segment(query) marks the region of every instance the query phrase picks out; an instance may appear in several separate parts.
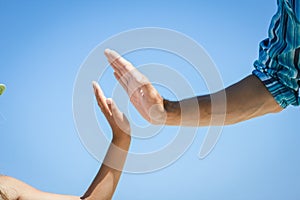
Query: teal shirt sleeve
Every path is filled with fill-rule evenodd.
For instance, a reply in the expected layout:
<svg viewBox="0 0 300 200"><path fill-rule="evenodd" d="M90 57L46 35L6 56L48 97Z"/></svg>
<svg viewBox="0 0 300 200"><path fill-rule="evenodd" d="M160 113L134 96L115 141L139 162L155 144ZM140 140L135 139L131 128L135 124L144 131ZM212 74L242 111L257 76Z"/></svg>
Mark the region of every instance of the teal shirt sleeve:
<svg viewBox="0 0 300 200"><path fill-rule="evenodd" d="M300 81L300 61L299 57L300 51L300 23L299 18L300 4L300 0L277 0L278 9L271 21L267 39L263 40L260 44L259 49L259 58L254 63L255 70L253 72L265 85L274 97L275 100L284 108L289 105L299 105L300 103L299 93Z"/></svg>

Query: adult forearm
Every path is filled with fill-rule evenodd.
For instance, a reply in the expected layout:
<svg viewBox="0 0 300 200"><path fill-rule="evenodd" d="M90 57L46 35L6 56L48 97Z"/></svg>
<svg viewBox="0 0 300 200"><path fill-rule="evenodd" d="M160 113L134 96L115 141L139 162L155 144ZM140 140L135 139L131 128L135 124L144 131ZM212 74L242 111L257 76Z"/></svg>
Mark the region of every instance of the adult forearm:
<svg viewBox="0 0 300 200"><path fill-rule="evenodd" d="M281 111L282 109L277 103L258 78L252 75L251 75L223 90L213 94L194 97L175 102L164 100L164 107L167 114L166 125L173 125L196 126L221 125L228 125L240 122L269 113L273 113ZM226 98L223 97L225 93Z"/></svg>
<svg viewBox="0 0 300 200"><path fill-rule="evenodd" d="M27 184L26 183L12 177L6 176L1 176L0 174L0 199L4 199L12 200L10 199L27 200L79 200L80 198L76 196L66 195L57 194L45 192L39 190Z"/></svg>
<svg viewBox="0 0 300 200"><path fill-rule="evenodd" d="M203 96L198 96L178 101L172 101L164 100L164 107L167 114L166 123L167 125L176 126L208 126L211 120L211 99L209 95L205 95Z"/></svg>

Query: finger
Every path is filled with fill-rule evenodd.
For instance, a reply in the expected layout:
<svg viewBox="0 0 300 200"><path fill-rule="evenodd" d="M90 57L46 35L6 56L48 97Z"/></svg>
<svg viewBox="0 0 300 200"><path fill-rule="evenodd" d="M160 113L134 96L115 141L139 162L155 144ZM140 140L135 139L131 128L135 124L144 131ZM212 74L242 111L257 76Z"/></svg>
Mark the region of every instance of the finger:
<svg viewBox="0 0 300 200"><path fill-rule="evenodd" d="M130 99L134 93L139 87L136 87L134 82L130 81L130 77L128 77L128 74L125 75L121 77L116 73L114 73L114 75L120 84L126 92Z"/></svg>
<svg viewBox="0 0 300 200"><path fill-rule="evenodd" d="M113 73L115 77L119 82L120 76L120 75L116 72Z"/></svg>
<svg viewBox="0 0 300 200"><path fill-rule="evenodd" d="M116 65L115 63L110 63L110 64L114 71L118 73L120 75L124 74Z"/></svg>
<svg viewBox="0 0 300 200"><path fill-rule="evenodd" d="M113 63L116 68L122 72L120 73L126 73L130 71L131 70L135 69L132 65L131 63L121 56L115 51L111 50L107 50L106 53L107 57L108 57L110 62Z"/></svg>
<svg viewBox="0 0 300 200"><path fill-rule="evenodd" d="M120 75L115 72L114 71L114 75L115 77L126 92L128 93L128 88L126 83L128 82L125 80L125 77L120 77Z"/></svg>
<svg viewBox="0 0 300 200"><path fill-rule="evenodd" d="M115 61L114 63L114 61L110 54L106 53L105 52L106 58L107 56L108 61L115 72L116 72L120 75L124 74L125 73L124 69L123 72L121 69L123 68L118 67L116 63Z"/></svg>
<svg viewBox="0 0 300 200"><path fill-rule="evenodd" d="M131 63L125 59L119 54L115 51L114 50L110 50L109 53L111 57L114 61L116 61L117 64L121 67L123 67L127 65L131 65Z"/></svg>
<svg viewBox="0 0 300 200"><path fill-rule="evenodd" d="M111 111L108 106L106 101L106 97L104 96L103 92L100 87L98 83L94 81L93 82L93 86L95 94L98 104L101 109L101 111L105 114L109 114L110 116L112 115Z"/></svg>
<svg viewBox="0 0 300 200"><path fill-rule="evenodd" d="M122 115L122 113L117 106L114 101L110 98L109 97L106 101L111 111L113 116L116 117L121 117Z"/></svg>
<svg viewBox="0 0 300 200"><path fill-rule="evenodd" d="M110 56L110 51L112 50L108 49L105 49L104 52L105 55L109 60Z"/></svg>
<svg viewBox="0 0 300 200"><path fill-rule="evenodd" d="M116 73L114 73L114 75L120 84L126 92L130 98L134 90L131 89L133 88L137 88L133 85L135 84L131 81L130 82L130 77L128 77L128 74L125 75L121 77Z"/></svg>
<svg viewBox="0 0 300 200"><path fill-rule="evenodd" d="M110 49L106 49L104 52L104 53L107 58L107 59L111 65L114 69L115 70L119 70L120 72L121 68L120 70L119 67L115 61L116 58L112 55L112 53Z"/></svg>
<svg viewBox="0 0 300 200"><path fill-rule="evenodd" d="M124 73L126 73L130 72L130 71L135 69L131 63L121 56L120 56L116 58L117 55L113 55L115 53L112 53L112 58L113 56L114 62L119 69Z"/></svg>
<svg viewBox="0 0 300 200"><path fill-rule="evenodd" d="M93 86L95 95L97 100L97 102L101 109L103 109L103 108L105 105L106 104L105 99L106 99L99 85L97 84L99 83L93 82Z"/></svg>
<svg viewBox="0 0 300 200"><path fill-rule="evenodd" d="M107 103L110 108L112 112L113 119L114 119L116 124L121 130L130 135L130 127L129 122L124 113L121 112L113 100L109 98L108 100L107 98Z"/></svg>

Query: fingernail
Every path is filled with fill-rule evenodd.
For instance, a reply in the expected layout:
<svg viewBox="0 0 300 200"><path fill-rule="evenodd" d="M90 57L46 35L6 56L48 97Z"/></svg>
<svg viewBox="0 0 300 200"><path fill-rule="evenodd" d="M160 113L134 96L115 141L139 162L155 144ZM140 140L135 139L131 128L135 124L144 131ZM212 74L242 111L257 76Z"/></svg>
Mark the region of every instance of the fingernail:
<svg viewBox="0 0 300 200"><path fill-rule="evenodd" d="M93 81L92 84L95 89L97 88L97 82L95 81Z"/></svg>
<svg viewBox="0 0 300 200"><path fill-rule="evenodd" d="M112 51L109 49L105 49L104 53L107 54L108 54Z"/></svg>
<svg viewBox="0 0 300 200"><path fill-rule="evenodd" d="M106 103L109 104L113 103L110 101L112 101L109 97L107 100L106 98Z"/></svg>

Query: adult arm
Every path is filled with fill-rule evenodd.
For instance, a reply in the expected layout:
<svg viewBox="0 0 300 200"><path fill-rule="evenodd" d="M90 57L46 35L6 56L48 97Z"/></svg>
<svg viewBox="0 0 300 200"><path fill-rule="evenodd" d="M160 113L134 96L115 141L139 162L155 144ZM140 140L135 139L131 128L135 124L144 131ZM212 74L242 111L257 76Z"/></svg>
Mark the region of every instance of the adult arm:
<svg viewBox="0 0 300 200"><path fill-rule="evenodd" d="M216 93L198 96L178 101L171 101L163 99L147 78L136 69L131 63L120 56L117 52L107 49L105 54L114 70L114 75L128 94L132 103L144 118L151 123L155 124L178 125L192 126L227 125L237 123L269 113L274 113L283 110L277 103L269 92L258 78L254 75L250 75L242 80ZM212 99L216 100L214 104L214 110L212 113ZM226 97L226 101L221 100L225 91ZM224 120L211 120L213 116L214 119L220 119L224 118ZM224 109L226 106L226 112ZM196 104L192 102L197 102Z"/></svg>
<svg viewBox="0 0 300 200"><path fill-rule="evenodd" d="M0 186L1 194L0 199L9 200L80 200L80 198L75 196L57 194L49 193L38 190L23 182L19 180L12 177L6 176L0 176Z"/></svg>
<svg viewBox="0 0 300 200"><path fill-rule="evenodd" d="M174 102L164 100L164 107L167 113L167 119L166 123L170 125L176 125L182 123L182 125L192 126L194 125L198 126L219 125L228 125L238 123L244 121L270 113L275 113L281 111L282 109L277 103L269 92L258 78L253 75L249 75L249 76L230 86L221 91L208 95L199 96L181 100L182 101ZM225 91L226 97L226 102L219 101L218 99L223 99L222 96ZM215 99L214 110L212 112L212 99ZM212 117L216 119L224 119L224 121L217 120L215 121L211 121ZM226 109L224 114L222 104L225 104ZM193 103L190 103L196 101L198 107L197 109ZM180 111L184 109L184 113ZM196 112L198 108L199 112Z"/></svg>

